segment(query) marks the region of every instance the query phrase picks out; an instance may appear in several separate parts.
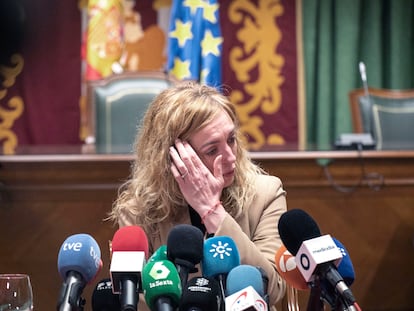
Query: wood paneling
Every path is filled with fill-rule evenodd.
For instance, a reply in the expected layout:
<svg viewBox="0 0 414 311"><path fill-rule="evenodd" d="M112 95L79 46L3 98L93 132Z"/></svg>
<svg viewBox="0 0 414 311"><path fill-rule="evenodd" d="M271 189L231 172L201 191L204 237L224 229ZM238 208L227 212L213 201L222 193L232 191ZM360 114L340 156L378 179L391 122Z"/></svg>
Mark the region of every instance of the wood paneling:
<svg viewBox="0 0 414 311"><path fill-rule="evenodd" d="M328 233L337 238L345 245L352 258L357 278L351 288L363 310L414 310L414 304L414 243L414 152L389 152L367 151L362 153L362 161L357 152L300 152L252 153L252 158L263 166L270 173L280 177L288 194L288 208L302 208L316 220L324 234ZM33 285L36 310L54 310L62 282L57 271L57 254L62 243L68 236L78 233L88 233L96 239L101 248L104 266L97 279L107 278L110 264L108 242L117 228L103 220L110 209L120 184L128 177L132 155L102 155L51 154L47 155L30 155L0 156L0 231L0 272L24 272L30 274ZM95 282L85 288L83 297L87 300L85 310L91 310L91 296ZM327 178L327 172L339 186L349 189L360 183L352 192L344 193L334 188ZM299 292L301 310L306 308L308 292ZM376 178L359 182L363 173ZM328 172L319 164L324 161L329 161Z"/></svg>

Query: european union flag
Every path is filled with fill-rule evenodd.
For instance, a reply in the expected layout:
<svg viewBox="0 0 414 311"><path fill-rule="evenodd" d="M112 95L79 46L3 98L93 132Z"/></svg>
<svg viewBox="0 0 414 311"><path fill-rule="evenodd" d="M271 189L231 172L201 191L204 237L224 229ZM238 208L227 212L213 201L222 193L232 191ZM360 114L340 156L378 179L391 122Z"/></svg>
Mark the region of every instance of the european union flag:
<svg viewBox="0 0 414 311"><path fill-rule="evenodd" d="M222 39L219 18L219 5L217 0L174 0L172 5L170 23L170 28L168 46L168 69L177 79L181 80L192 79L216 87L220 86L222 81L221 68L221 54L223 38Z"/></svg>

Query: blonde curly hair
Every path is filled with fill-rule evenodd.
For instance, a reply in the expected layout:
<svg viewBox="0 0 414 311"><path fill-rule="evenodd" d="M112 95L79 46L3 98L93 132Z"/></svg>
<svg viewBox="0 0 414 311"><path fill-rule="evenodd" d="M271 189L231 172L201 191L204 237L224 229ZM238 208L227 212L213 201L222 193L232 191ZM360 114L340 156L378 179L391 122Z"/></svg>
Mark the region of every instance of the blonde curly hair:
<svg viewBox="0 0 414 311"><path fill-rule="evenodd" d="M190 81L178 83L172 87L161 92L150 105L140 125L134 145L135 155L131 178L120 187L118 196L108 217L116 222L121 215L126 215L130 218L135 219L136 225L142 226L147 233L154 232L157 224L168 219L174 219L180 210L188 206L170 170L170 162L169 147L173 145L177 138L188 141L193 134L201 129L220 113L227 113L236 126L236 143L237 147L235 177L233 184L223 190L221 200L227 212L235 218L241 214L244 206L248 205L254 198L253 180L255 175L265 173L250 160L243 144L235 109L226 96L220 93L217 89Z"/></svg>

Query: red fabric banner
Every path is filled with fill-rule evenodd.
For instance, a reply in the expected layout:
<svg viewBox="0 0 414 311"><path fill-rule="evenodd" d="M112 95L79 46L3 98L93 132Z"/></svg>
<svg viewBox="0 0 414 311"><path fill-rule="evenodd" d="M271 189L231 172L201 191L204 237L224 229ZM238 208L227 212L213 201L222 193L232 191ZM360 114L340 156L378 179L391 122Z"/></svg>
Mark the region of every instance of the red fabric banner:
<svg viewBox="0 0 414 311"><path fill-rule="evenodd" d="M82 28L80 4L75 1L35 0L1 0L11 5L4 10L1 17L13 14L19 20L19 10L23 10L23 32L20 49L1 58L0 77L3 81L0 87L0 144L2 153L12 153L17 145L81 144L80 136L82 68L81 52ZM223 82L231 99L237 106L243 131L247 135L250 149L254 151L275 150L279 147L298 143L298 93L296 25L296 1L280 0L232 0L220 0L220 20L223 38L222 72ZM165 52L168 33L168 1L139 0L135 2L134 11L128 10L129 22L136 20L139 26L128 28L135 43L130 41L129 50L132 54L124 54L119 63L127 68L160 68L166 59ZM10 18L0 25L2 31L9 28ZM1 35L0 42L1 47L11 44Z"/></svg>
<svg viewBox="0 0 414 311"><path fill-rule="evenodd" d="M21 113L13 120L13 124L8 128L1 129L11 135L2 136L3 153L13 153L8 147L11 136L17 139L16 145L35 144L39 145L50 144L79 144L79 104L81 79L80 74L81 63L80 58L80 12L75 1L32 0L3 0L9 3L2 15L15 14L13 18L21 19L23 31L19 50L13 50L3 62L1 74L3 79L11 81L6 85L2 84L1 91L7 93L0 100L0 107L10 113L16 110L12 104L13 99L21 104ZM4 114L0 116L2 121L12 119ZM0 46L7 45L11 42L0 42ZM10 28L6 27L1 30L8 32Z"/></svg>
<svg viewBox="0 0 414 311"><path fill-rule="evenodd" d="M246 1L221 1L221 8L222 31L224 39L223 58L223 84L229 87L230 97L237 106L243 130L248 137L249 149L259 151L274 150L281 146L295 145L299 142L298 119L298 94L296 24L295 1L268 0Z"/></svg>

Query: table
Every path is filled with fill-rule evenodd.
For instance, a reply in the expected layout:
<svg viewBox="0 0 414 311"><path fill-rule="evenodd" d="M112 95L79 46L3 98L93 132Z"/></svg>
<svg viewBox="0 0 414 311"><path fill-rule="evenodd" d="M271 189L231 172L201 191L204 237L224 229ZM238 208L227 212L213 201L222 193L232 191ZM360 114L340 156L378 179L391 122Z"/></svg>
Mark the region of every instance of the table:
<svg viewBox="0 0 414 311"><path fill-rule="evenodd" d="M317 222L323 234L329 233L344 244L351 256L355 269L356 279L351 288L363 310L414 310L414 248L414 151L282 151L251 153L252 158L271 174L281 177L287 192L288 208L300 208L308 212ZM78 233L88 233L96 239L101 248L104 267L97 277L97 281L108 276L110 262L108 244L117 228L114 224L104 220L117 194L118 187L128 178L133 155L123 154L83 154L77 151L50 150L42 154L22 154L10 156L0 156L0 269L4 272L24 272L31 275L33 285L35 310L51 310L55 308L62 281L57 271L57 254L62 243L68 236ZM87 301L85 310L91 310L90 304L94 283L86 287L83 294ZM309 292L299 292L300 309L305 309ZM361 180L363 173L367 178Z"/></svg>

